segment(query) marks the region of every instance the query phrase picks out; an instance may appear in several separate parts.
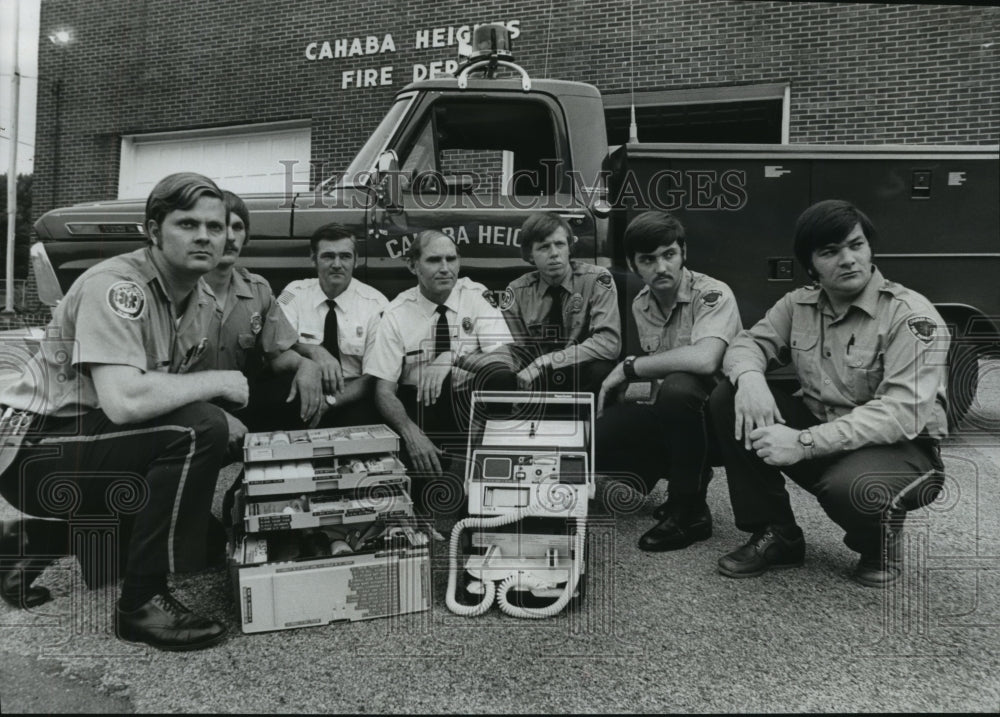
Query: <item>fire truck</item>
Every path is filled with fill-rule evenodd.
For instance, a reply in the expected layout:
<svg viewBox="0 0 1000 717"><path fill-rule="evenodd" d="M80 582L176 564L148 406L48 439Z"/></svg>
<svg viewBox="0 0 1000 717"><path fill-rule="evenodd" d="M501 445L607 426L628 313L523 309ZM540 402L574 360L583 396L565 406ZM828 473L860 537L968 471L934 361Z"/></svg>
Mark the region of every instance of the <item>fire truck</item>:
<svg viewBox="0 0 1000 717"><path fill-rule="evenodd" d="M575 231L575 257L609 267L618 282L625 337L623 353L637 352L637 337L629 306L641 283L627 271L620 240L629 221L644 210L661 209L674 213L687 228L689 266L726 282L737 295L744 325L751 325L781 296L809 279L792 258L793 226L798 215L813 202L830 198L847 199L867 213L880 231L874 255L884 275L929 297L949 324L954 338L949 360L952 420L962 417L973 401L978 380L978 358L997 354L1000 310L1000 202L998 146L739 144L649 144L633 142L609 148L601 93L591 84L532 78L514 62L502 25L484 32L477 31L469 56L456 75L412 83L399 91L385 115L346 170L299 192L243 196L251 210L252 238L240 260L245 267L266 277L277 293L287 282L312 274L307 239L320 226L335 221L354 229L360 239L356 276L392 297L414 282L401 257L416 234L427 227L441 230L455 238L466 274L498 291L528 268L520 257L518 235L523 220L534 211L549 210L564 214ZM145 242L142 201L117 200L50 210L34 225L64 290L85 269L110 255L135 249Z"/></svg>

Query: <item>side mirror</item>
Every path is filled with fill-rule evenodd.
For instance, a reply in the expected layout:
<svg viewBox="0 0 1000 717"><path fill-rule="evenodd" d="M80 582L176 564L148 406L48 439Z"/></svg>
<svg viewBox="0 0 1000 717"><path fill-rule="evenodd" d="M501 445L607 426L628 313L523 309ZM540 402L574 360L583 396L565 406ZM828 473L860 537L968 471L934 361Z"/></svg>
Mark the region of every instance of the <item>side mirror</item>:
<svg viewBox="0 0 1000 717"><path fill-rule="evenodd" d="M376 184L386 175L399 172L398 157L396 151L391 149L381 153L377 160L376 173Z"/></svg>
<svg viewBox="0 0 1000 717"><path fill-rule="evenodd" d="M381 153L378 158L372 182L379 203L388 210L396 210L402 207L400 196L400 177L398 157L395 151L390 149Z"/></svg>

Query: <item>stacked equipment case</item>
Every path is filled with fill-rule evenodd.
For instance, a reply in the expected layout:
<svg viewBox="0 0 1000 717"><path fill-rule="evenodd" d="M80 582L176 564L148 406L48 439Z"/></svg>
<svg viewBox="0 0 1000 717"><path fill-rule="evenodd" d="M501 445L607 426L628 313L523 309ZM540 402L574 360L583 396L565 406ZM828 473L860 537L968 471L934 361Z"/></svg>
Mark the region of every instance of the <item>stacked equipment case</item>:
<svg viewBox="0 0 1000 717"><path fill-rule="evenodd" d="M414 521L409 479L398 456L399 437L385 425L246 434L244 445L244 473L231 508L230 570L243 631L249 633L376 618L427 610L430 604L430 542L427 530Z"/></svg>

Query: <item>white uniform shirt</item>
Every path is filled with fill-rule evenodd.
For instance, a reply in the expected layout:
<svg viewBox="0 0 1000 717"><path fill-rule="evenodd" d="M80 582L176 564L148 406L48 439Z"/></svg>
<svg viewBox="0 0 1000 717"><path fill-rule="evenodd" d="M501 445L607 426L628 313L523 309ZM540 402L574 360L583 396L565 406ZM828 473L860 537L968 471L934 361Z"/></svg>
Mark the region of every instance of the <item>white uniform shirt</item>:
<svg viewBox="0 0 1000 717"><path fill-rule="evenodd" d="M389 303L388 299L376 289L353 278L346 289L334 300L337 312L340 359L345 378L355 378L361 375L364 356L370 351L381 312ZM317 278L292 281L282 292L277 300L290 324L298 334L300 343L318 345L323 343L325 322L329 308L326 297Z"/></svg>
<svg viewBox="0 0 1000 717"><path fill-rule="evenodd" d="M417 286L400 293L385 310L377 331L373 349L365 355L364 373L404 385L417 385L420 369L434 359L434 337L438 318L437 305L424 297ZM501 311L484 298L486 287L463 276L458 281L445 303L452 349L455 359L477 351L490 352L505 344L514 343ZM461 383L462 377L456 375L456 382Z"/></svg>

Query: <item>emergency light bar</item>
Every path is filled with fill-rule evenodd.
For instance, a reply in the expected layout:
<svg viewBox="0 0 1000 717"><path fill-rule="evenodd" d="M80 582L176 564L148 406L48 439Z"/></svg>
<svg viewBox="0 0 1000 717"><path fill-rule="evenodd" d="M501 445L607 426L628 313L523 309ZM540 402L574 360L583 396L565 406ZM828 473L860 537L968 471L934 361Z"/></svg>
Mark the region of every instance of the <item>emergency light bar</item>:
<svg viewBox="0 0 1000 717"><path fill-rule="evenodd" d="M466 89L468 81L468 76L471 71L481 71L487 79L493 79L497 68L501 66L517 71L522 77L522 89L527 93L531 88L530 79L524 69L513 63L513 57L510 34L504 25L498 23L478 26L474 29L471 45L460 43L459 47L460 71L458 78L458 89Z"/></svg>

